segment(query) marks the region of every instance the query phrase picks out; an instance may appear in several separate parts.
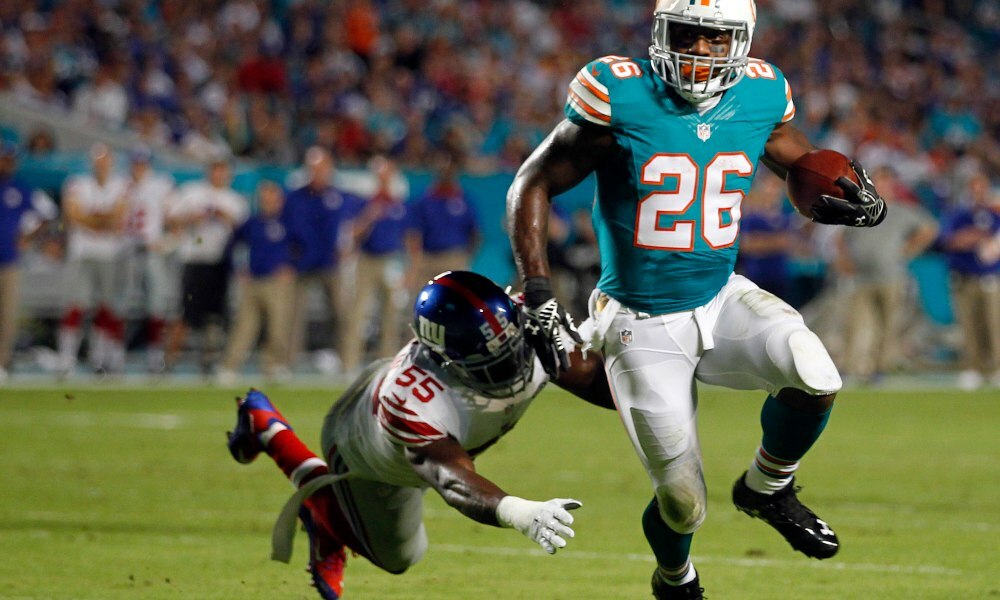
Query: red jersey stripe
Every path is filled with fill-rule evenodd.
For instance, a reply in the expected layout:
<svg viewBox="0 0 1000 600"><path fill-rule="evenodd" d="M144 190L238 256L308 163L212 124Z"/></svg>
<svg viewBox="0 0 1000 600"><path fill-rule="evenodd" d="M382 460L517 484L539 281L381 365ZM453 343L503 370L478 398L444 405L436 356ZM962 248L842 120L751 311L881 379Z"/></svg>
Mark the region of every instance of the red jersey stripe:
<svg viewBox="0 0 1000 600"><path fill-rule="evenodd" d="M434 281L454 291L460 295L470 303L474 307L480 311L489 324L494 333L498 335L503 332L503 328L492 311L489 306L467 288L457 282L446 277L443 277Z"/></svg>
<svg viewBox="0 0 1000 600"><path fill-rule="evenodd" d="M396 430L404 433L431 438L436 438L445 437L442 433L432 426L421 421L410 420L393 412L383 405L380 410L380 417L384 419L387 424Z"/></svg>

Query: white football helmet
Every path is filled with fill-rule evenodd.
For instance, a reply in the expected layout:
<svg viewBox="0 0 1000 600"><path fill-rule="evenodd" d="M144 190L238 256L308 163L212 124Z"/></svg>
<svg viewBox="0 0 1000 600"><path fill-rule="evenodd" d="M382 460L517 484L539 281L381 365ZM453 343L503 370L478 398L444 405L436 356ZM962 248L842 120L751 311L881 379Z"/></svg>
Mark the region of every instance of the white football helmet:
<svg viewBox="0 0 1000 600"><path fill-rule="evenodd" d="M657 0L655 9L652 42L649 51L654 70L683 97L694 103L699 103L737 84L744 76L756 20L756 9L754 0ZM727 57L714 58L682 53L671 49L670 24L683 24L731 32L732 39Z"/></svg>

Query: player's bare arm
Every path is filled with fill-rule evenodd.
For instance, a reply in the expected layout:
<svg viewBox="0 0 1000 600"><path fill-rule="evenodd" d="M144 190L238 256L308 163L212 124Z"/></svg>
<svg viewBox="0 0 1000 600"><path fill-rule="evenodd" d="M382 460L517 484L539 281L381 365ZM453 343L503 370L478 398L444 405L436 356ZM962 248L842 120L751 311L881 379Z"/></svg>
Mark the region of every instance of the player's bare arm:
<svg viewBox="0 0 1000 600"><path fill-rule="evenodd" d="M602 160L616 153L618 147L613 135L608 128L581 126L563 119L520 167L507 196L507 212L515 260L520 276L524 279L531 277L550 277L550 272L546 254L546 244L549 214L552 198L574 187L590 174Z"/></svg>
<svg viewBox="0 0 1000 600"><path fill-rule="evenodd" d="M70 191L64 201L65 208L64 213L67 224L74 226L87 228L96 231L100 231L105 228L105 220L102 214L89 213L83 207L77 195Z"/></svg>
<svg viewBox="0 0 1000 600"><path fill-rule="evenodd" d="M601 160L613 155L618 147L611 132L605 128L578 125L564 119L545 139L520 168L508 193L507 207L514 258L524 286L526 311L529 316L529 337L547 373L554 379L571 364L568 348L560 331L565 331L575 343L582 343L572 319L554 297L549 279L550 273L546 252L549 213L553 197L575 186L596 169Z"/></svg>
<svg viewBox="0 0 1000 600"><path fill-rule="evenodd" d="M507 495L499 486L477 473L472 459L463 447L452 437L447 437L424 446L406 449L406 457L417 474L437 491L447 503L469 518L488 525L499 526L496 515L497 506L502 498Z"/></svg>
<svg viewBox="0 0 1000 600"><path fill-rule="evenodd" d="M765 153L761 160L767 167L781 178L785 178L788 168L797 160L810 151L816 148L799 129L787 123L782 123L775 127L765 145Z"/></svg>
<svg viewBox="0 0 1000 600"><path fill-rule="evenodd" d="M864 227L871 227L877 225L883 221L887 213L885 202L876 189L865 169L856 161L851 161L850 166L856 176L857 182L845 177L837 179L836 184L843 191L840 196L821 195L816 206L812 208L812 219L818 223ZM783 180L794 163L811 151L816 149L801 131L786 123L781 123L774 128L765 145L765 153L761 160Z"/></svg>
<svg viewBox="0 0 1000 600"><path fill-rule="evenodd" d="M567 545L566 538L572 538L575 534L571 526L574 520L569 511L583 506L578 500L558 498L542 502L528 500L506 493L493 483L476 472L472 458L454 438L448 437L418 448L406 448L406 456L414 470L444 498L446 502L470 518L485 524L515 529L539 545L550 555Z"/></svg>

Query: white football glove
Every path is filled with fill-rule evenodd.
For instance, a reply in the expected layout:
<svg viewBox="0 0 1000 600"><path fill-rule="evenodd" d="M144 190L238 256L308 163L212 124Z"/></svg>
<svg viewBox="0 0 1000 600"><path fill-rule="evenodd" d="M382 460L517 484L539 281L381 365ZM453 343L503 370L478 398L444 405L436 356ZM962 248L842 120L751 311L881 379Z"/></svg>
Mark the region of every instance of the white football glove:
<svg viewBox="0 0 1000 600"><path fill-rule="evenodd" d="M583 503L572 499L552 499L545 502L530 501L514 496L506 496L499 501L496 512L497 519L501 526L515 529L540 545L548 554L554 554L560 548L564 548L567 544L566 538L574 537L574 531L569 527L575 519L568 511L581 507Z"/></svg>

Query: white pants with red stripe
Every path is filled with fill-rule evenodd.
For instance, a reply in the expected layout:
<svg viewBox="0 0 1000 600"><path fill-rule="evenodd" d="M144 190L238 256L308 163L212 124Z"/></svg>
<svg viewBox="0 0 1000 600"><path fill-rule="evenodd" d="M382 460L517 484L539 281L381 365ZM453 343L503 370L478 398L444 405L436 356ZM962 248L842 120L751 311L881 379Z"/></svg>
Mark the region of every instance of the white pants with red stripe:
<svg viewBox="0 0 1000 600"><path fill-rule="evenodd" d="M401 573L421 559L429 545L423 521L423 499L427 488L400 486L374 480L350 476L332 484L339 506L352 528L355 537L378 566L392 573ZM338 426L344 424L346 412L361 404L366 410L371 403L369 385L389 360L381 360L370 363L334 405L325 420L321 435L323 455L326 459L331 473L337 475L349 473L351 469L337 451L338 435L364 435Z"/></svg>
<svg viewBox="0 0 1000 600"><path fill-rule="evenodd" d="M773 394L786 387L797 388L812 394L829 394L841 389L841 378L821 341L806 327L800 314L787 304L740 275L733 275L723 289L707 304L697 309L661 315L650 315L631 310L596 290L590 299L590 319L580 328L586 342L603 351L608 378L623 424L653 484L664 521L678 533L691 533L699 527L705 517L706 493L696 426L698 381L740 390L763 390Z"/></svg>

